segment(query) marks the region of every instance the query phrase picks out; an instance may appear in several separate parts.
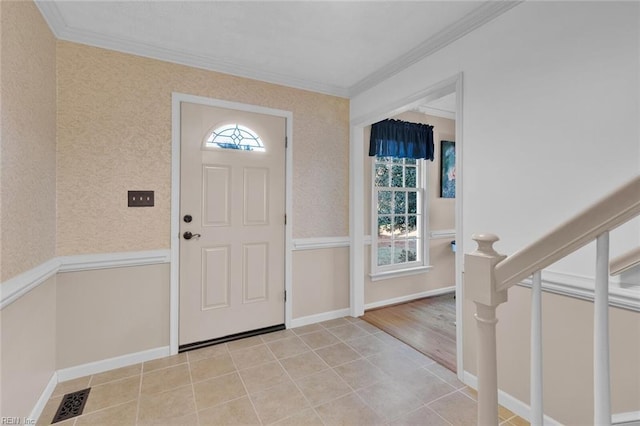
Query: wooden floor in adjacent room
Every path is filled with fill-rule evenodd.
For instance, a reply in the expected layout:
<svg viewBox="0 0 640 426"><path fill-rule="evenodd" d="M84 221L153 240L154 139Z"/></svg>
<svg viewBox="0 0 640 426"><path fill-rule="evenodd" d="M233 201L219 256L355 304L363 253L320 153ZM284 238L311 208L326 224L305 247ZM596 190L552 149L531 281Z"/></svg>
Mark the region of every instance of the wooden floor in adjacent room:
<svg viewBox="0 0 640 426"><path fill-rule="evenodd" d="M361 318L433 359L450 370L456 373L456 317L455 298L453 293L445 295L420 299L410 302L366 311Z"/></svg>

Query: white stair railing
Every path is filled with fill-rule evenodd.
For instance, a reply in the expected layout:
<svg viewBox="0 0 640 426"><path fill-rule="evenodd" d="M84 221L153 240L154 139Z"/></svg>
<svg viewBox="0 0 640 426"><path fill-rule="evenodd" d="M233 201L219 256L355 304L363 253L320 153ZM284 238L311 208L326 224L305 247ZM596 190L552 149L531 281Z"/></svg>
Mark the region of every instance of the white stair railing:
<svg viewBox="0 0 640 426"><path fill-rule="evenodd" d="M531 399L531 413L530 424L539 425L543 424L543 418L544 414L543 407L543 379L542 356L542 275L540 270L533 274L532 281L531 345L530 391Z"/></svg>
<svg viewBox="0 0 640 426"><path fill-rule="evenodd" d="M499 238L492 234L481 234L472 236L479 246L474 253L465 255L465 296L476 304L477 335L478 425L498 425L498 402L496 342L496 307L507 301L507 289L532 275L531 358L531 412L530 421L532 425L542 425L544 420L542 370L542 333L541 270L572 253L592 241L596 240L596 272L594 298L594 424L599 425L611 425L611 407L609 361L608 307L609 263L609 232L640 214L640 175L622 187L524 249L508 257L497 253L492 246ZM611 261L612 272L619 273L640 263L640 249L631 252Z"/></svg>
<svg viewBox="0 0 640 426"><path fill-rule="evenodd" d="M613 276L618 275L636 266L640 265L640 247L636 247L638 248L633 249L626 253L611 260L610 265L610 274Z"/></svg>

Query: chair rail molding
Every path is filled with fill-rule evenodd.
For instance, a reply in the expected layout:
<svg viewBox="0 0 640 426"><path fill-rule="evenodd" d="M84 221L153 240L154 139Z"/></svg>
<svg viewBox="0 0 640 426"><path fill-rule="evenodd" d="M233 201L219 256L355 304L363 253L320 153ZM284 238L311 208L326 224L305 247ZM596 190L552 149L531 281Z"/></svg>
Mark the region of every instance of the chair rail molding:
<svg viewBox="0 0 640 426"><path fill-rule="evenodd" d="M441 230L436 230L432 231L429 233L430 237L430 239L445 239L454 238L455 240L456 234L456 230L454 229L445 229Z"/></svg>
<svg viewBox="0 0 640 426"><path fill-rule="evenodd" d="M60 257L61 264L59 272L83 271L98 269L114 268L132 266L140 266L166 263L170 263L170 249L163 250L127 252L65 256Z"/></svg>
<svg viewBox="0 0 640 426"><path fill-rule="evenodd" d="M303 238L297 238L293 239L293 249L297 251L302 250L309 250L333 248L344 247L350 247L350 239L347 235L343 237L325 237Z"/></svg>
<svg viewBox="0 0 640 426"><path fill-rule="evenodd" d="M594 298L594 286L595 278L565 273L544 270L542 273L542 290L546 292L557 294L587 301L593 302ZM629 289L620 287L615 280L610 280L609 291L609 306L640 312L640 289ZM521 281L518 285L531 288L532 284L531 277Z"/></svg>
<svg viewBox="0 0 640 426"><path fill-rule="evenodd" d="M0 284L0 310L4 308L37 287L51 277L58 273L115 268L152 265L157 264L170 263L170 250L166 249L158 250L124 252L66 256L55 257L35 267Z"/></svg>
<svg viewBox="0 0 640 426"><path fill-rule="evenodd" d="M0 310L4 308L37 287L51 277L57 273L61 265L60 258L52 258L35 267L16 276L0 284Z"/></svg>

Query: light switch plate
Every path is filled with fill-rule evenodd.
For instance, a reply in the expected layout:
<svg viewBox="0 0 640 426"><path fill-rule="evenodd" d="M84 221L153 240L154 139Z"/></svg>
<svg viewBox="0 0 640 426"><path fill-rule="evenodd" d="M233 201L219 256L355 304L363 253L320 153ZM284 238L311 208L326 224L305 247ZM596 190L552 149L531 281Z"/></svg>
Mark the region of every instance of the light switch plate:
<svg viewBox="0 0 640 426"><path fill-rule="evenodd" d="M128 207L154 207L154 191L128 191Z"/></svg>

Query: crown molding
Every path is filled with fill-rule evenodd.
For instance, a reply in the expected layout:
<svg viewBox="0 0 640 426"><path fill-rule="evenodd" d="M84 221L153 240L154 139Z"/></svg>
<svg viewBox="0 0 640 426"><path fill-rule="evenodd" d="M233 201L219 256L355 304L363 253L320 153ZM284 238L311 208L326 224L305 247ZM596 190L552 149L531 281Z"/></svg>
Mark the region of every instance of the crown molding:
<svg viewBox="0 0 640 426"><path fill-rule="evenodd" d="M346 98L349 93L348 88L295 77L288 75L239 66L231 63L187 52L180 51L146 43L138 42L114 36L108 36L87 30L82 30L70 27L66 24L55 2L42 0L35 1L49 26L54 34L58 39L139 56L231 75L299 89Z"/></svg>
<svg viewBox="0 0 640 426"><path fill-rule="evenodd" d="M41 0L34 0L34 1L45 21L56 38L60 39L60 34L64 29L68 28L66 23L63 18L55 2L51 1Z"/></svg>
<svg viewBox="0 0 640 426"><path fill-rule="evenodd" d="M456 22L420 44L383 67L375 71L349 88L349 97L354 97L375 86L412 65L429 56L490 21L523 2L523 0L501 0L499 1L487 1Z"/></svg>
<svg viewBox="0 0 640 426"><path fill-rule="evenodd" d="M366 77L350 87L339 86L241 66L199 55L117 37L109 36L86 30L81 30L69 27L64 20L55 1L34 0L54 35L59 39L163 61L232 75L314 92L347 98L355 96L378 84L426 57L434 53L519 4L524 0L509 0L487 1L452 25Z"/></svg>

